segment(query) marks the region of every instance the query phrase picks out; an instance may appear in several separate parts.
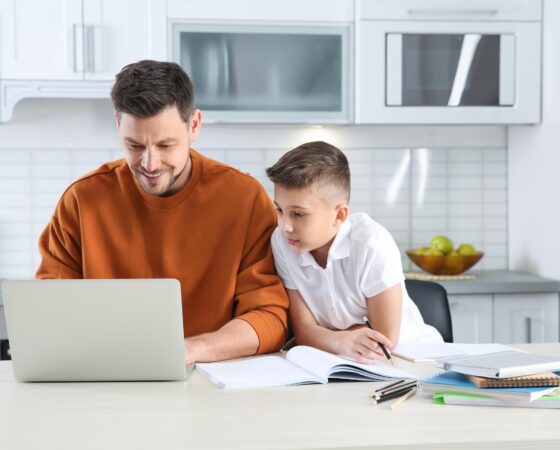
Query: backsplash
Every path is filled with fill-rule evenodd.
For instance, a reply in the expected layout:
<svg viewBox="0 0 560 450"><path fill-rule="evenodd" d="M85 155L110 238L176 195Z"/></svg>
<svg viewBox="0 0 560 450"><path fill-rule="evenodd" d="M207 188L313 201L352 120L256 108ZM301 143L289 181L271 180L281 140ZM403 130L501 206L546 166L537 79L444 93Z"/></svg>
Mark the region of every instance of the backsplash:
<svg viewBox="0 0 560 450"><path fill-rule="evenodd" d="M333 142L343 148L350 161L352 178L351 212L364 211L391 231L401 250L427 244L434 234L446 234L457 243L468 242L487 253L475 269L507 269L507 153L505 147L482 148L478 147L414 147L364 146L341 137L342 144ZM0 148L0 164L4 175L0 181L0 278L32 278L40 260L37 248L37 241L64 189L75 179L107 161L120 158L120 149L42 149ZM205 155L225 162L256 177L272 196L272 186L263 173L265 168L273 164L289 147L273 148L229 148L222 150L215 145L206 145L202 142L196 148ZM405 270L410 269L408 259L404 255Z"/></svg>

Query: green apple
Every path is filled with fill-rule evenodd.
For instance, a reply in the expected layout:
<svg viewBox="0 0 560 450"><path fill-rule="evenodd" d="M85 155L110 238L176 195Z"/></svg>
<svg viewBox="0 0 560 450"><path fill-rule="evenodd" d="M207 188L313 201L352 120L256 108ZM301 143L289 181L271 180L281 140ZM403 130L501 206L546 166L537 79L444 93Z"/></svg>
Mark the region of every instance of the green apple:
<svg viewBox="0 0 560 450"><path fill-rule="evenodd" d="M442 256L444 255L442 251L436 248L430 248L424 252L424 255L431 255L438 256Z"/></svg>
<svg viewBox="0 0 560 450"><path fill-rule="evenodd" d="M446 256L460 256L459 252L456 250L454 250L451 252Z"/></svg>
<svg viewBox="0 0 560 450"><path fill-rule="evenodd" d="M453 241L446 237L447 236L439 235L432 238L431 243L431 248L439 250L442 254L447 255L453 251Z"/></svg>
<svg viewBox="0 0 560 450"><path fill-rule="evenodd" d="M426 254L427 251L431 249L428 247L420 247L418 248L413 250L413 253L420 255L422 255Z"/></svg>
<svg viewBox="0 0 560 450"><path fill-rule="evenodd" d="M475 255L478 253L474 246L470 244L462 244L458 247L457 252L461 255L466 256L471 255Z"/></svg>

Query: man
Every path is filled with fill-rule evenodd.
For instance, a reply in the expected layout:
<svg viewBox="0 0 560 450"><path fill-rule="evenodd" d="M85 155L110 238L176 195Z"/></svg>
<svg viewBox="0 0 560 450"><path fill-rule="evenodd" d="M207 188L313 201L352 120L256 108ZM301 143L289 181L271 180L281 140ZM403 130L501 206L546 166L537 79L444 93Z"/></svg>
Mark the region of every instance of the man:
<svg viewBox="0 0 560 450"><path fill-rule="evenodd" d="M288 300L274 267L269 240L276 223L275 209L257 180L230 167L204 157L189 147L201 129L201 112L193 107L193 86L187 75L177 64L145 60L124 67L117 77L111 93L117 126L126 159L108 163L73 183L64 193L39 241L42 260L36 278L178 278L182 287L186 363L221 360L278 350L285 341Z"/></svg>

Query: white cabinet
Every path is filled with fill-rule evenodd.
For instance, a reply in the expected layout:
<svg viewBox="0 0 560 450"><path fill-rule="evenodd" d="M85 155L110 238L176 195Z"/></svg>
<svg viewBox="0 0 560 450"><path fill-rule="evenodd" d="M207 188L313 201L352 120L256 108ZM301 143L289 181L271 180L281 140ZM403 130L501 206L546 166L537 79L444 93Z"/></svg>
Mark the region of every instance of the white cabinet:
<svg viewBox="0 0 560 450"><path fill-rule="evenodd" d="M2 0L0 4L1 26L1 62L0 67L1 79L13 79L78 80L83 78L83 73L77 69L82 55L82 5L81 0Z"/></svg>
<svg viewBox="0 0 560 450"><path fill-rule="evenodd" d="M466 295L449 295L449 299L455 342L483 343L492 342L497 342L505 344L522 343L559 342L559 293L523 293L521 294L488 294Z"/></svg>
<svg viewBox="0 0 560 450"><path fill-rule="evenodd" d="M559 336L559 316L558 293L542 293L540 294L494 294L494 341L501 343L519 343L558 342Z"/></svg>
<svg viewBox="0 0 560 450"><path fill-rule="evenodd" d="M483 343L488 343L493 342L493 302L492 295L449 295L449 302L452 320L454 342Z"/></svg>
<svg viewBox="0 0 560 450"><path fill-rule="evenodd" d="M74 98L108 98L115 74L126 64L143 59L167 59L166 13L164 0L1 0L0 8L0 122L10 120L15 104L20 100L27 97Z"/></svg>
<svg viewBox="0 0 560 450"><path fill-rule="evenodd" d="M145 0L3 0L0 7L2 22L2 54L1 79L34 80L112 80L117 72L126 64L142 59L159 57L165 58L166 31L165 27L165 9L163 1ZM163 27L156 27L158 23Z"/></svg>

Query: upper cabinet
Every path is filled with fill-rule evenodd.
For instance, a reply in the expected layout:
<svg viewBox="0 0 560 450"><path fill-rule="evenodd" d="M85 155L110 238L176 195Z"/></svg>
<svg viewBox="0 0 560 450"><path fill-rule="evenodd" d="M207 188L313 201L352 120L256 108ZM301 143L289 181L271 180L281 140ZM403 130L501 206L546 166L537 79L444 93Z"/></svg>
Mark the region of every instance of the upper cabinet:
<svg viewBox="0 0 560 450"><path fill-rule="evenodd" d="M15 103L27 97L107 98L116 73L125 65L145 58L176 61L189 73L195 86L197 106L205 111L205 120L219 122L406 124L527 124L540 122L542 0L266 0L0 0L0 121L10 120Z"/></svg>
<svg viewBox="0 0 560 450"><path fill-rule="evenodd" d="M171 52L171 58L182 66L192 79L196 91L195 99L197 107L204 111L206 121L217 122L349 123L352 119L353 68L352 39L352 3L328 0L317 1L271 0L266 2L244 1L229 2L221 0L169 0L168 6Z"/></svg>
<svg viewBox="0 0 560 450"><path fill-rule="evenodd" d="M165 57L165 14L165 8L154 8L153 0L7 0L0 2L0 12L2 19L0 78L4 79L33 80L113 80L115 75L124 65L144 58Z"/></svg>
<svg viewBox="0 0 560 450"><path fill-rule="evenodd" d="M450 2L446 0L363 0L357 25L358 35L359 68L357 88L356 122L361 123L460 123L496 123L515 124L536 123L540 121L541 1L509 0L474 0L467 2Z"/></svg>
<svg viewBox="0 0 560 450"><path fill-rule="evenodd" d="M35 97L107 98L115 75L124 65L145 58L166 59L165 4L159 0L3 0L0 4L1 33L0 46L0 97L1 101L0 120L5 121L10 118L15 104L22 98Z"/></svg>

